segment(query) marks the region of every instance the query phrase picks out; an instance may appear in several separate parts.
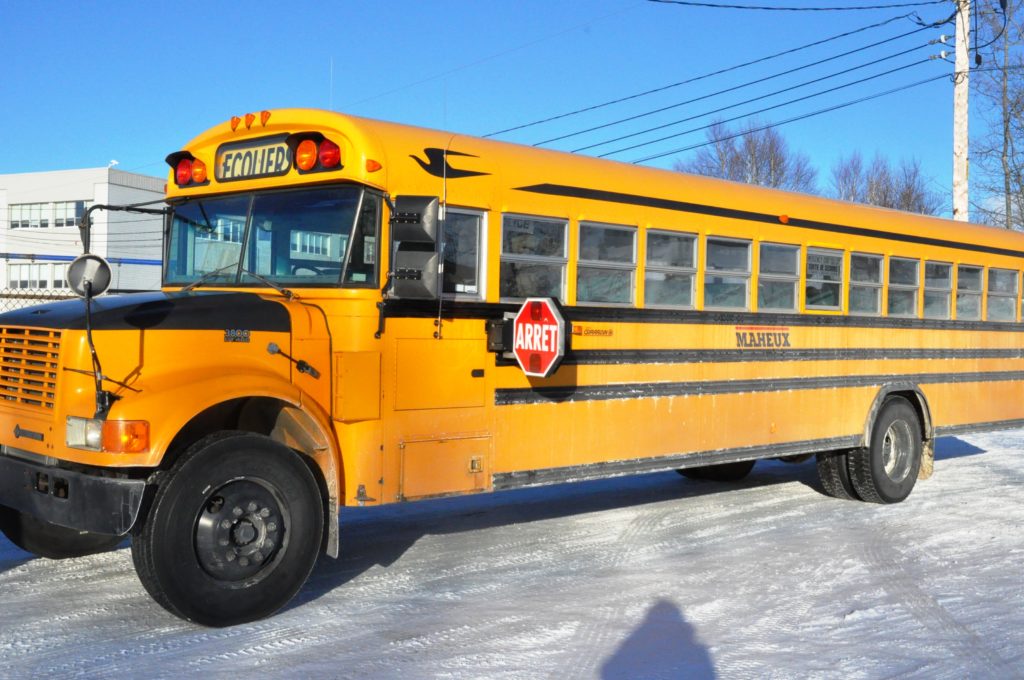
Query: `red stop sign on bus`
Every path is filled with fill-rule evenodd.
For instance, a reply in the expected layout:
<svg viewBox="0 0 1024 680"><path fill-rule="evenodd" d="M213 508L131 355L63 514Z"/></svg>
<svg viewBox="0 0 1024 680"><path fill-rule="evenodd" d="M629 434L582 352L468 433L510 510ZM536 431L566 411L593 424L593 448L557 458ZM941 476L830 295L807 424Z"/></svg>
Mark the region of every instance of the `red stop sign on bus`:
<svg viewBox="0 0 1024 680"><path fill-rule="evenodd" d="M527 376L538 377L548 377L557 367L564 355L566 342L565 321L553 299L549 298L528 298L515 317L513 323L513 353L522 370Z"/></svg>

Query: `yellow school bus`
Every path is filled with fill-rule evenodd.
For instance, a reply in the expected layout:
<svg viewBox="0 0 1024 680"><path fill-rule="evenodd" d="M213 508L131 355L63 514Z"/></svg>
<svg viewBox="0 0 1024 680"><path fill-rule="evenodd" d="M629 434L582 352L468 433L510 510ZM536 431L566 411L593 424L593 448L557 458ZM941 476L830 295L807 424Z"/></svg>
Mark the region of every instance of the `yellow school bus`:
<svg viewBox="0 0 1024 680"><path fill-rule="evenodd" d="M816 459L824 490L835 497L883 503L901 502L931 469L937 435L1024 425L1024 347L1020 315L1024 236L1005 231L327 112L294 109L232 117L168 155L163 290L147 294L101 296L102 263L92 262L74 283L85 297L0 315L0 527L15 543L42 556L69 557L108 548L130 532L135 570L156 601L178 616L207 625L227 625L267 616L285 604L302 586L320 552L339 554L338 509L660 470L717 480L740 480L759 458Z"/></svg>

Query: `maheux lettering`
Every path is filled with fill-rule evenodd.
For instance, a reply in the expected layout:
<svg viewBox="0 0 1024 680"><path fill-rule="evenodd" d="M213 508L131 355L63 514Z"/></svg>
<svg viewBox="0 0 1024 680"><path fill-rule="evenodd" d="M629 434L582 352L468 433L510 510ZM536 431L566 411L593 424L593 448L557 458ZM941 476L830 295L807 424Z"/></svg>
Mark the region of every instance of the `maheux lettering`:
<svg viewBox="0 0 1024 680"><path fill-rule="evenodd" d="M789 336L789 332L742 332L736 331L736 346L739 348L776 348L791 347Z"/></svg>

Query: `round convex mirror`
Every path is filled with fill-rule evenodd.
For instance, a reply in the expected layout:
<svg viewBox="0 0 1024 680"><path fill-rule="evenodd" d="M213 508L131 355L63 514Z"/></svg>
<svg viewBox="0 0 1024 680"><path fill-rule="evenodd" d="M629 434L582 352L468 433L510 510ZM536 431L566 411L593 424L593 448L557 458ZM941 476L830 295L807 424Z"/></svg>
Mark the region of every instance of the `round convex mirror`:
<svg viewBox="0 0 1024 680"><path fill-rule="evenodd" d="M104 294L109 288L112 280L112 275L110 266L104 258L95 254L87 253L78 257L67 267L67 282L72 290L81 297L85 297L89 287L89 294L93 297Z"/></svg>

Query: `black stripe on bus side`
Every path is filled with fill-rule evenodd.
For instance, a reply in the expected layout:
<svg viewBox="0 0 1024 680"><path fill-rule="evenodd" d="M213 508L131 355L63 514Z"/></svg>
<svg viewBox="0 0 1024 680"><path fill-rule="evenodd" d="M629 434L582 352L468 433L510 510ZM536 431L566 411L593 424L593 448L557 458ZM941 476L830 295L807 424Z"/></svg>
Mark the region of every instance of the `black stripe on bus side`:
<svg viewBox="0 0 1024 680"><path fill-rule="evenodd" d="M854 448L861 444L861 434L839 437L777 444L773 444L671 455L622 461L605 462L557 468L551 468L493 474L492 479L494 490L500 490L533 486L648 472L653 472L758 459Z"/></svg>
<svg viewBox="0 0 1024 680"><path fill-rule="evenodd" d="M910 318L860 316L825 314L788 314L741 312L592 307L564 307L567 323L633 323L711 325L733 326L738 325L888 329L1024 332L1024 324L1013 322L960 321ZM456 302L444 301L441 306L442 319L465 319L498 320L507 312L517 313L522 304L510 303ZM385 318L437 318L439 305L436 301L388 300L385 304Z"/></svg>
<svg viewBox="0 0 1024 680"><path fill-rule="evenodd" d="M520 191L563 197L584 199L689 213L729 218L781 225L778 215L631 194L557 184L545 183L515 188ZM914 235L893 233L881 230L790 217L785 226L796 227L910 243L947 247L962 250L1024 258L1023 251Z"/></svg>
<svg viewBox="0 0 1024 680"><path fill-rule="evenodd" d="M1024 427L1024 419L1010 420L947 426L939 426L935 427L935 436L948 436L1007 429L1015 429Z"/></svg>
<svg viewBox="0 0 1024 680"><path fill-rule="evenodd" d="M1024 359L1024 348L998 349L920 349L898 348L855 348L851 349L716 349L648 350L577 350L569 352L563 360L562 365L674 364L697 363L725 363L771 361L847 361L937 359ZM498 365L516 365L516 361L502 359Z"/></svg>
<svg viewBox="0 0 1024 680"><path fill-rule="evenodd" d="M620 399L640 399L666 397L711 395L878 386L896 379L917 384L933 384L1016 381L1024 380L1024 371L1004 371L1000 372L983 372L838 376L799 378L778 378L743 380L627 383L623 384L522 388L500 388L495 390L495 405L499 406L562 402L597 401Z"/></svg>

